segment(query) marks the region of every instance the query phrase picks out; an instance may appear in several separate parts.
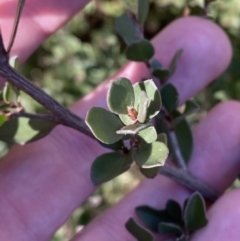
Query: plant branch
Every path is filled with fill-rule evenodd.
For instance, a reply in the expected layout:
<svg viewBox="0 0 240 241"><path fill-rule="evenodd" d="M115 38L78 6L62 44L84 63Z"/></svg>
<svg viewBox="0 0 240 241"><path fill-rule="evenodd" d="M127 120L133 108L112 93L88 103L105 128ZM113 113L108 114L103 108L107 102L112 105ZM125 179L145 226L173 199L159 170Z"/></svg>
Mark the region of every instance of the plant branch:
<svg viewBox="0 0 240 241"><path fill-rule="evenodd" d="M16 35L21 15L25 2L25 0L19 0L14 21L14 25L13 26L11 35L8 47L7 48L7 54L9 57L9 54L13 45Z"/></svg>
<svg viewBox="0 0 240 241"><path fill-rule="evenodd" d="M20 112L12 113L9 115L10 119L15 118L23 117L28 118L42 120L52 122L58 124L60 124L58 119L53 116L54 115L40 114L35 114L22 111Z"/></svg>
<svg viewBox="0 0 240 241"><path fill-rule="evenodd" d="M211 201L215 201L220 197L220 193L217 192L201 181L186 170L181 169L173 167L169 165L165 164L164 166L160 168L160 172L159 173L170 178L174 180L193 191L198 191L207 199Z"/></svg>
<svg viewBox="0 0 240 241"><path fill-rule="evenodd" d="M187 167L180 150L178 142L176 136L175 132L171 130L169 130L169 137L173 146L173 151L177 160L177 161L179 165L182 169L187 170Z"/></svg>
<svg viewBox="0 0 240 241"><path fill-rule="evenodd" d="M94 138L93 135L83 120L76 115L72 113L38 87L29 81L24 77L18 73L9 65L7 53L4 47L1 32L0 34L0 75L9 82L20 90L24 91L26 93L42 105L51 112L56 120L63 125L70 127L79 131L92 138Z"/></svg>

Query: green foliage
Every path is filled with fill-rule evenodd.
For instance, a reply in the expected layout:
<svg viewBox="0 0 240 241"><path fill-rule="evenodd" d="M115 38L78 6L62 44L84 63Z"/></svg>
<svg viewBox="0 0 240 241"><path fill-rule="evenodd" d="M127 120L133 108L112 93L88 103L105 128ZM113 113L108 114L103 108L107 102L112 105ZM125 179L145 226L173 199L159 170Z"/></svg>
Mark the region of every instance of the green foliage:
<svg viewBox="0 0 240 241"><path fill-rule="evenodd" d="M22 145L42 138L50 133L52 129L57 125L54 123L36 119L33 119L22 117L18 118L14 118L4 122L0 128L0 140L8 144L18 144Z"/></svg>
<svg viewBox="0 0 240 241"><path fill-rule="evenodd" d="M156 77L161 80L165 80L167 79L169 75L169 71L168 69L164 69L160 62L156 59L153 59L150 63L150 64L152 75Z"/></svg>
<svg viewBox="0 0 240 241"><path fill-rule="evenodd" d="M120 153L114 152L110 153L106 153L96 158L91 168L91 179L94 185L99 185L112 179L119 175L128 170L131 164L131 159L127 156Z"/></svg>
<svg viewBox="0 0 240 241"><path fill-rule="evenodd" d="M193 149L193 138L192 133L190 127L188 123L184 117L181 117L181 120L174 126L174 130L181 153L186 163L188 163L191 157L191 156ZM181 115L178 111L174 110L176 111L172 112L173 119L180 118Z"/></svg>
<svg viewBox="0 0 240 241"><path fill-rule="evenodd" d="M179 236L182 234L182 230L180 226L176 224L172 223L168 223L162 222L160 224L159 222L158 228L158 232L162 234L173 234Z"/></svg>
<svg viewBox="0 0 240 241"><path fill-rule="evenodd" d="M154 236L146 229L135 221L134 219L130 218L127 222L125 226L126 226L127 230L139 241L154 241Z"/></svg>
<svg viewBox="0 0 240 241"><path fill-rule="evenodd" d="M142 130L137 133L137 138L140 137L140 141L144 141L144 142L149 144L152 143L157 140L157 134L156 129L152 126L148 127L147 128Z"/></svg>
<svg viewBox="0 0 240 241"><path fill-rule="evenodd" d="M145 91L141 91L141 92L138 105L138 114L137 119L140 123L144 123L145 122L147 117L148 105L149 101L147 95Z"/></svg>
<svg viewBox="0 0 240 241"><path fill-rule="evenodd" d="M177 202L173 200L169 200L166 205L166 208L162 210L157 210L147 206L141 206L136 208L136 214L145 225L150 229L161 234L169 234L176 238L171 239L176 241L183 240L189 240L192 233L197 230L203 227L207 224L207 221L205 213L205 205L203 197L199 193L195 192L186 200L186 204L182 210L180 206ZM135 237L134 229L128 229Z"/></svg>
<svg viewBox="0 0 240 241"><path fill-rule="evenodd" d="M124 163L124 156L131 152L131 162L135 161L137 165L141 168L141 172L147 177L152 178L157 175L158 170L157 167L164 165L168 155L168 150L164 138L157 140L157 133L150 120L159 113L161 106L161 100L159 92L156 86L152 80L147 80L143 82L134 84L134 87L129 80L125 78L121 78L112 82L112 84L108 92L107 99L108 106L111 112L99 107L94 107L87 112L86 122L94 135L98 140L106 144L114 144L115 142L123 141L126 136L130 136L130 148L125 147L123 142L120 145L108 146L117 151L116 147L119 147L119 152L124 150L123 154L115 153L104 154L101 156L96 158L92 166L91 177L92 181L96 185L109 180L119 175L129 168L129 164L127 169L123 164ZM151 169L147 171L144 171L145 168ZM115 171L111 171L114 166ZM119 164L114 165L115 161Z"/></svg>
<svg viewBox="0 0 240 241"><path fill-rule="evenodd" d="M150 178L152 179L156 177L158 175L160 168L159 166L155 166L157 167L148 168L144 168L140 167L140 171L146 178Z"/></svg>
<svg viewBox="0 0 240 241"><path fill-rule="evenodd" d="M142 142L139 146L139 148L135 151L134 156L134 158L136 162L140 167L145 168L150 168L164 165L165 162L167 158L169 152L167 147L164 143L155 141L155 142L149 144L147 143Z"/></svg>
<svg viewBox="0 0 240 241"><path fill-rule="evenodd" d="M115 132L120 129L123 125L116 115L102 108L98 107L94 107L88 111L86 118L86 124L88 125L95 137L104 143L109 144L111 144L118 141L122 139L123 135L119 135Z"/></svg>
<svg viewBox="0 0 240 241"><path fill-rule="evenodd" d="M126 78L120 78L113 81L112 85L109 89L107 97L107 101L108 107L110 111L116 114L126 114L128 113L127 108L134 105L134 93L132 85L130 81Z"/></svg>
<svg viewBox="0 0 240 241"><path fill-rule="evenodd" d="M133 85L135 98L135 102L134 107L138 110L140 103L141 105L142 91L145 91L148 98L148 108L147 113L146 120L151 119L156 116L159 112L161 108L162 103L161 98L159 91L157 87L154 83L153 80L149 79L150 80L145 80L144 82L140 82Z"/></svg>
<svg viewBox="0 0 240 241"><path fill-rule="evenodd" d="M144 24L148 15L149 9L149 0L138 0L138 20L141 25L145 25Z"/></svg>
<svg viewBox="0 0 240 241"><path fill-rule="evenodd" d="M7 121L7 118L5 114L1 114L0 117L0 128L2 126L5 121Z"/></svg>
<svg viewBox="0 0 240 241"><path fill-rule="evenodd" d="M207 224L207 220L205 214L205 209L206 209L203 198L200 194L196 192L191 196L187 202L184 212L184 219L186 227L190 232L192 232L199 229L203 227Z"/></svg>
<svg viewBox="0 0 240 241"><path fill-rule="evenodd" d="M148 40L142 39L140 40L138 40L127 47L126 52L126 56L128 60L144 62L147 61L153 57L154 53L154 49L152 44Z"/></svg>
<svg viewBox="0 0 240 241"><path fill-rule="evenodd" d="M178 93L175 87L171 84L167 84L162 88L161 93L162 101L164 106L170 114L173 110L175 110L178 104L178 102L179 98Z"/></svg>
<svg viewBox="0 0 240 241"><path fill-rule="evenodd" d="M127 45L133 44L135 42L139 40L138 35L136 29L132 20L129 16L128 14L124 14L122 15L116 19L115 23L115 27L117 32L123 39Z"/></svg>

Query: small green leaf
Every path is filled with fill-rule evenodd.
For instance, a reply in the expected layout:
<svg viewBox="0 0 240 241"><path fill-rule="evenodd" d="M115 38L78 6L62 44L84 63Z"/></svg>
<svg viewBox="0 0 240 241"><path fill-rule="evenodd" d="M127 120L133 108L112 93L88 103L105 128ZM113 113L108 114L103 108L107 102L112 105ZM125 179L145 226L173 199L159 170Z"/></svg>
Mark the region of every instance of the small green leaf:
<svg viewBox="0 0 240 241"><path fill-rule="evenodd" d="M157 77L158 79L165 80L167 79L170 73L171 72L167 69L163 68L162 64L156 59L153 59L150 64L151 71L153 76Z"/></svg>
<svg viewBox="0 0 240 241"><path fill-rule="evenodd" d="M135 150L134 157L136 164L143 168L150 168L164 165L167 158L169 152L167 147L164 143L160 142L154 142L150 144L142 143L141 143L136 151Z"/></svg>
<svg viewBox="0 0 240 241"><path fill-rule="evenodd" d="M20 95L19 91L16 87L12 85L8 82L6 82L4 88L3 87L3 92L2 94L4 102L9 104L10 103L16 105L14 106L19 106L20 100Z"/></svg>
<svg viewBox="0 0 240 241"><path fill-rule="evenodd" d="M127 230L139 241L154 241L154 238L150 231L149 231L145 228L136 222L134 219L130 218L125 225Z"/></svg>
<svg viewBox="0 0 240 241"><path fill-rule="evenodd" d="M126 52L126 56L128 60L134 61L138 61L142 62L147 61L153 57L154 53L154 47L148 40L142 39L133 43L127 47Z"/></svg>
<svg viewBox="0 0 240 241"><path fill-rule="evenodd" d="M86 124L88 125L92 132L94 136L102 142L107 144L111 144L118 141L122 139L123 135L119 135L115 132L124 126L117 116L110 112L102 108L98 107L94 107L88 111L86 119Z"/></svg>
<svg viewBox="0 0 240 241"><path fill-rule="evenodd" d="M183 231L180 226L174 223L170 223L162 222L158 224L158 230L160 234L174 234L178 236L180 236L183 232Z"/></svg>
<svg viewBox="0 0 240 241"><path fill-rule="evenodd" d="M205 226L207 223L206 214L205 216L206 210L205 203L203 197L197 192L196 192L192 194L187 203L184 213L185 226L192 232L201 228Z"/></svg>
<svg viewBox="0 0 240 241"><path fill-rule="evenodd" d="M135 121L128 116L128 114L119 114L119 116L120 120L124 123L123 124L127 126L130 125L134 124L136 121Z"/></svg>
<svg viewBox="0 0 240 241"><path fill-rule="evenodd" d="M142 140L147 143L149 144L155 141L156 141L157 137L157 133L155 127L151 126L147 128L142 130L137 133L137 136L140 137L140 141L142 141Z"/></svg>
<svg viewBox="0 0 240 241"><path fill-rule="evenodd" d="M138 114L137 119L140 123L144 123L146 119L147 115L148 107L148 99L147 95L145 91L141 91L139 102Z"/></svg>
<svg viewBox="0 0 240 241"><path fill-rule="evenodd" d="M128 113L127 108L128 107L134 106L134 93L132 84L130 80L126 78L120 78L113 81L110 88L109 88L107 96L107 102L109 110L117 114L126 114Z"/></svg>
<svg viewBox="0 0 240 241"><path fill-rule="evenodd" d="M170 64L169 68L170 74L169 78L172 76L175 71L177 67L177 64L183 52L183 49L179 49L175 54Z"/></svg>
<svg viewBox="0 0 240 241"><path fill-rule="evenodd" d="M189 115L190 115L198 111L199 111L200 108L197 103L191 100L188 100L185 104L185 109L182 115L181 115L177 118L173 120L172 124L173 128L175 126Z"/></svg>
<svg viewBox="0 0 240 241"><path fill-rule="evenodd" d="M138 20L141 25L143 25L147 17L149 10L149 0L138 0Z"/></svg>
<svg viewBox="0 0 240 241"><path fill-rule="evenodd" d="M115 27L117 32L123 39L127 45L129 45L135 42L139 39L138 36L138 35L133 22L131 18L126 14L124 14L122 15L116 19L115 23Z"/></svg>
<svg viewBox="0 0 240 241"><path fill-rule="evenodd" d="M181 207L178 202L177 202L174 200L170 199L170 201L169 199L166 205L166 208L169 214L172 218L172 220L173 222L178 224L181 225L183 224L182 213Z"/></svg>
<svg viewBox="0 0 240 241"><path fill-rule="evenodd" d="M155 178L158 174L160 169L160 167L155 167L151 168L140 168L141 173L147 178L151 178L151 179Z"/></svg>
<svg viewBox="0 0 240 241"><path fill-rule="evenodd" d="M171 222L171 217L170 217L168 212L166 209L162 210L157 210L151 207L147 206L140 206L135 209L136 213L136 214L140 220L142 220L146 226L154 231L158 232L158 224L161 222ZM143 169L146 170L148 169Z"/></svg>
<svg viewBox="0 0 240 241"><path fill-rule="evenodd" d="M157 135L157 140L158 142L162 142L166 145L168 145L167 135L165 133L161 133Z"/></svg>
<svg viewBox="0 0 240 241"><path fill-rule="evenodd" d="M168 77L169 77L170 73L168 69L157 69L152 72L153 76L157 77L157 78L165 81Z"/></svg>
<svg viewBox="0 0 240 241"><path fill-rule="evenodd" d="M185 105L185 109L183 114L186 116L196 112L200 110L200 108L198 104L194 101L193 100L190 100L186 101Z"/></svg>
<svg viewBox="0 0 240 241"><path fill-rule="evenodd" d="M161 93L162 101L164 106L170 114L176 107L177 107L179 98L178 93L175 87L171 84L167 84L162 88Z"/></svg>
<svg viewBox="0 0 240 241"><path fill-rule="evenodd" d="M159 70L163 69L163 67L161 63L156 59L152 59L152 61L150 63L150 67L151 71L158 70L159 68Z"/></svg>
<svg viewBox="0 0 240 241"><path fill-rule="evenodd" d="M11 144L20 144L22 145L42 138L48 134L50 133L50 131L57 125L54 123L41 120L25 118L23 117L19 117L21 118L16 118L5 121L1 127L0 128L0 140L6 143Z"/></svg>
<svg viewBox="0 0 240 241"><path fill-rule="evenodd" d="M1 114L0 117L0 126L2 126L3 125L6 120L7 122L7 118L5 114Z"/></svg>
<svg viewBox="0 0 240 241"><path fill-rule="evenodd" d="M122 134L126 135L127 134L131 134L135 135L136 134L140 131L145 129L151 126L151 124L149 123L145 124L138 123L130 125L129 126L125 126L119 130L115 132L118 134Z"/></svg>
<svg viewBox="0 0 240 241"><path fill-rule="evenodd" d="M11 57L10 57L9 61L9 65L16 70L18 70L19 64L19 60L18 56L13 56Z"/></svg>
<svg viewBox="0 0 240 241"><path fill-rule="evenodd" d="M193 139L191 130L189 125L185 118L183 118L174 128L175 133L178 143L181 153L186 163L190 160L193 148ZM173 118L178 118L182 115L177 111L175 110L172 114Z"/></svg>
<svg viewBox="0 0 240 241"><path fill-rule="evenodd" d="M150 119L157 115L159 113L161 106L161 97L158 89L153 80L149 79L150 80L145 80L144 82L140 82L133 85L134 93L135 97L135 101L134 108L137 109L139 105L140 102L141 104L141 92L144 91L146 92L148 99L148 108L147 115L146 119Z"/></svg>
<svg viewBox="0 0 240 241"><path fill-rule="evenodd" d="M123 173L129 169L132 162L127 156L120 153L114 152L110 153L106 153L97 157L94 161L91 168L91 179L93 184L95 185L99 185L112 179Z"/></svg>
<svg viewBox="0 0 240 241"><path fill-rule="evenodd" d="M124 145L123 140L120 140L112 144L106 144L98 140L96 141L98 141L100 145L104 147L112 150L117 150L115 151L120 150L121 150Z"/></svg>

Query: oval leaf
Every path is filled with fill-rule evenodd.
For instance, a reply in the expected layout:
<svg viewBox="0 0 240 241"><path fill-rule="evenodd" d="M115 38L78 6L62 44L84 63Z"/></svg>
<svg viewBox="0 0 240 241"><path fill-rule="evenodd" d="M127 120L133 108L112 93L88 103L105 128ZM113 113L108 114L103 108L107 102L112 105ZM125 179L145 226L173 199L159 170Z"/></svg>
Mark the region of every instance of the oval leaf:
<svg viewBox="0 0 240 241"><path fill-rule="evenodd" d="M162 222L160 224L159 222L158 228L158 232L161 234L174 234L178 236L180 236L183 232L183 231L180 226L174 223L170 223Z"/></svg>
<svg viewBox="0 0 240 241"><path fill-rule="evenodd" d="M0 140L6 143L11 144L20 144L22 145L42 138L48 134L50 133L50 131L57 125L54 123L41 120L25 118L23 117L19 117L21 118L16 118L5 121L1 127L0 128Z"/></svg>
<svg viewBox="0 0 240 241"><path fill-rule="evenodd" d="M165 133L161 133L157 135L157 141L162 142L166 145L168 144L167 135Z"/></svg>
<svg viewBox="0 0 240 241"><path fill-rule="evenodd" d="M127 156L120 153L112 152L114 153L106 153L96 158L91 167L91 179L93 184L95 185L99 185L105 182L109 181L114 178L128 170L132 162Z"/></svg>
<svg viewBox="0 0 240 241"><path fill-rule="evenodd" d="M206 214L205 216L206 210L205 203L203 198L198 192L194 192L188 200L187 204L184 211L184 219L186 228L187 228L192 232L205 226L207 223Z"/></svg>
<svg viewBox="0 0 240 241"><path fill-rule="evenodd" d="M86 119L86 124L88 125L92 132L94 136L102 142L107 144L111 144L116 142L122 139L123 135L119 135L115 132L124 126L117 116L110 112L102 108L98 107L94 107L88 111Z"/></svg>
<svg viewBox="0 0 240 241"><path fill-rule="evenodd" d="M143 25L147 17L149 10L149 0L138 0L138 20L141 25Z"/></svg>
<svg viewBox="0 0 240 241"><path fill-rule="evenodd" d="M152 125L150 123L144 124L137 123L132 125L126 126L122 128L115 133L120 134L124 134L124 135L128 134L132 134L134 135L138 133L138 132L147 128Z"/></svg>
<svg viewBox="0 0 240 241"><path fill-rule="evenodd" d="M128 113L127 108L128 107L134 106L134 93L133 89L132 84L129 79L125 78L120 78L113 81L110 88L109 88L107 96L107 102L109 110L117 114L126 114Z"/></svg>
<svg viewBox="0 0 240 241"><path fill-rule="evenodd" d="M175 87L171 84L167 84L162 88L161 93L162 101L164 106L170 114L175 108L176 108L178 104L179 96L177 91Z"/></svg>
<svg viewBox="0 0 240 241"><path fill-rule="evenodd" d="M175 201L175 200L169 199L171 200L168 200L166 205L166 209L171 217L172 217L172 222L176 223L180 225L182 225L183 224L182 213L181 207L178 202Z"/></svg>
<svg viewBox="0 0 240 241"><path fill-rule="evenodd" d="M149 144L155 141L156 141L157 137L157 133L155 127L151 126L147 128L142 130L137 133L137 136L140 137L140 140L145 140L143 141Z"/></svg>
<svg viewBox="0 0 240 241"><path fill-rule="evenodd" d="M151 178L151 179L155 178L158 174L160 169L160 167L155 167L151 168L140 168L140 172L147 178Z"/></svg>
<svg viewBox="0 0 240 241"><path fill-rule="evenodd" d="M149 79L150 80L145 80L144 82L140 82L133 85L134 92L135 98L135 102L134 106L136 110L137 109L141 102L141 92L144 91L146 92L148 99L148 106L147 115L146 119L150 119L157 115L159 113L161 106L161 97L158 89L153 80Z"/></svg>
<svg viewBox="0 0 240 241"><path fill-rule="evenodd" d="M190 160L193 148L193 139L191 130L189 125L185 118L183 118L174 128L175 133L177 140L182 156L187 164L189 160ZM177 111L175 110L172 114L173 118L178 118L182 115Z"/></svg>
<svg viewBox="0 0 240 241"><path fill-rule="evenodd" d="M127 126L130 125L134 124L136 121L132 119L126 114L125 115L123 114L119 114L119 116L120 120L124 123L123 124Z"/></svg>
<svg viewBox="0 0 240 241"><path fill-rule="evenodd" d="M141 91L139 102L138 114L137 119L140 123L144 123L146 119L147 115L148 107L148 99L147 95L145 91Z"/></svg>
<svg viewBox="0 0 240 241"><path fill-rule="evenodd" d="M134 157L136 164L143 168L150 168L164 165L165 162L168 156L168 154L169 152L167 147L164 143L160 142L154 142L150 144L142 143L141 143L136 151L135 150Z"/></svg>
<svg viewBox="0 0 240 241"><path fill-rule="evenodd" d="M134 219L130 218L125 225L127 230L139 241L154 241L154 238L152 234L145 228L136 222Z"/></svg>
<svg viewBox="0 0 240 241"><path fill-rule="evenodd" d="M136 208L136 214L140 220L142 220L146 226L154 231L158 232L158 224L161 222L171 222L172 220L167 210L166 209L162 210L157 210L151 207L147 206L140 206ZM143 169L146 170L148 169Z"/></svg>
<svg viewBox="0 0 240 241"><path fill-rule="evenodd" d="M147 61L153 57L154 53L154 48L150 42L144 39L142 39L135 42L133 43L127 47L126 52L126 56L128 60L137 61Z"/></svg>
<svg viewBox="0 0 240 241"><path fill-rule="evenodd" d="M183 52L183 49L179 49L175 54L176 55L174 55L169 67L170 74L169 79L171 75L172 76L175 71L177 67L177 64Z"/></svg>
<svg viewBox="0 0 240 241"><path fill-rule="evenodd" d="M2 126L3 125L6 120L7 122L7 118L5 114L1 114L0 117L0 126Z"/></svg>
<svg viewBox="0 0 240 241"><path fill-rule="evenodd" d="M133 23L131 18L126 14L124 14L122 15L116 19L115 23L115 27L117 32L123 39L127 45L129 45L137 41L138 39L138 35L135 27Z"/></svg>

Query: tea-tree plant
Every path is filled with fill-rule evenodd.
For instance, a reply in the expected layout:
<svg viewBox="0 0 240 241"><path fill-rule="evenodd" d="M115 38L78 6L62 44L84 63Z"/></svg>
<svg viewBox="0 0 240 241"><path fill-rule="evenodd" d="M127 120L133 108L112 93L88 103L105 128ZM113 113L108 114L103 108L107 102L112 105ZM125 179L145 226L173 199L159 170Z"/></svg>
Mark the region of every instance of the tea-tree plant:
<svg viewBox="0 0 240 241"><path fill-rule="evenodd" d="M19 74L13 67L16 67L16 58L8 58L14 40L24 2L20 0L12 36L7 50L5 50L2 39L0 39L0 75L8 81L2 92L0 140L10 145L15 144L25 144L43 137L49 133L56 125L61 124L75 129L92 138L96 138L106 144L112 144L119 141L117 147L108 146L114 149L123 150L125 156L129 156L125 171L134 160L138 164L145 176L152 177L156 176L159 166L163 165L168 153L166 146L167 139L171 152L181 169L165 165L160 169L160 173L169 176L192 189L197 190L210 199L215 199L219 195L204 184L198 181L186 171L186 164L191 156L192 148L192 135L185 117L198 109L197 105L191 101L186 102L185 112L181 113L177 110L178 102L178 93L174 86L167 81L177 67L177 61L181 57L182 49L176 52L168 68L164 68L159 61L152 59L154 52L154 48L150 42L144 38L142 28L148 7L140 7L148 4L144 1L139 1L138 13L137 17L129 10L116 20L116 29L127 45L126 55L129 60L145 62L152 74L152 79L132 86L129 81L124 77L113 82L108 94L107 101L110 112L96 107L89 111L86 122L64 107L38 87ZM49 114L35 114L26 112L20 102L19 91L23 91L45 107ZM111 155L121 156L121 151ZM155 159L161 151L161 156L159 160ZM123 172L123 168L111 177ZM110 177L104 177L101 182L110 179ZM106 126L112 129L106 132ZM100 163L101 157L96 163ZM129 138L129 144L126 143ZM93 167L92 171L97 169Z"/></svg>
<svg viewBox="0 0 240 241"><path fill-rule="evenodd" d="M24 1L20 1L12 36L8 48L4 48L2 39L0 39L0 75L6 79L7 83L1 92L0 133L0 140L10 146L14 144L25 144L39 139L47 135L56 125L61 124L75 129L92 138L96 138L103 146L112 150L96 158L91 169L91 179L94 185L98 185L110 180L128 170L131 165L135 163L139 168L142 174L148 178L153 178L159 173L166 175L192 189L198 191L206 198L214 200L218 197L217 193L188 172L187 164L191 156L193 146L192 135L186 117L199 109L198 105L192 100L186 101L184 111L178 111L179 95L177 89L168 81L175 71L184 49L179 49L172 58L170 65L166 69L157 59L152 59L155 51L153 45L144 37L143 27L149 8L148 1L139 0L137 15L129 10L116 20L116 30L126 43L126 59L145 63L151 74L151 79L145 79L132 85L131 81L123 76L113 81L108 91L107 100L108 110L98 107L94 107L89 110L85 121L80 118L62 106L38 87L31 83L17 72L17 59L8 57L14 40ZM174 201L169 201L166 210L159 212L166 214L167 219L157 214L158 221L154 225L158 227L158 233L176 233L176 240L187 240L192 232L204 226L207 222L204 213L205 209L202 197L199 193L195 193L188 200L182 210ZM41 104L48 110L48 114L37 114L27 113L21 103L19 91L24 91ZM140 228L138 224L131 219L126 226L133 234L140 231L147 234L146 240L152 240L152 235ZM175 165L165 165L169 152ZM156 210L148 212L149 208L139 208L138 211L144 209L148 215ZM171 214L175 208L177 217ZM201 217L195 222L196 216Z"/></svg>

